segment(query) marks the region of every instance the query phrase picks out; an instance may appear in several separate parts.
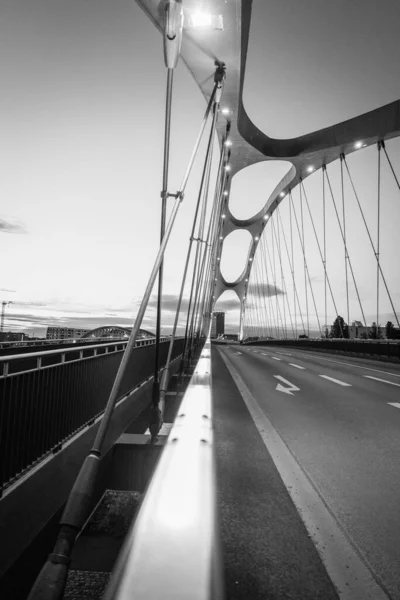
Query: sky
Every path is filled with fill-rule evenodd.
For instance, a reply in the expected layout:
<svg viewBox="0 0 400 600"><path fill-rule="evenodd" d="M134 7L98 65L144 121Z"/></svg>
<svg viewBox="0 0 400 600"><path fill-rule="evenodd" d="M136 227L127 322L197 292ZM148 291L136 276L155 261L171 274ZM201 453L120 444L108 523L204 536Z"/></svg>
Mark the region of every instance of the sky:
<svg viewBox="0 0 400 600"><path fill-rule="evenodd" d="M165 79L161 36L133 0L2 0L0 4L0 160L3 168L0 180L0 300L14 302L7 310L6 328L42 336L48 324L92 328L106 323L131 326L156 254L159 234ZM323 12L319 0L254 1L244 100L250 119L271 137L290 137L317 130L400 98L400 46L397 35L400 6L388 0L325 3ZM183 64L178 65L175 80L172 131L170 191L178 190L205 108L204 100ZM166 256L163 332L170 332L201 170L197 160ZM280 160L256 165L234 176L230 201L233 213L242 218L258 211L290 165ZM400 222L400 198L387 170L384 174L385 196L382 200L382 256L391 288L400 305L400 284L396 257L396 235ZM348 218L352 233L350 247L369 319L374 315L374 255L367 257L368 239L361 240L360 219L349 199ZM350 156L369 222L373 223L376 197L376 151L371 148ZM221 260L223 275L232 280L239 275L248 250L248 232L236 232L226 240ZM343 287L343 270L333 259L340 256L340 231L332 225L329 245L334 289ZM238 330L238 299L226 293L216 307L227 311L227 330ZM311 204L320 216L321 197L318 172L307 179ZM310 246L310 270L315 274L318 299L322 298L321 274L316 251ZM400 173L399 145L395 140L386 146ZM154 324L155 302L153 297L142 326L151 329ZM390 307L382 294L382 312L390 316ZM333 165L332 177L336 188L341 182ZM360 318L353 299L352 319Z"/></svg>

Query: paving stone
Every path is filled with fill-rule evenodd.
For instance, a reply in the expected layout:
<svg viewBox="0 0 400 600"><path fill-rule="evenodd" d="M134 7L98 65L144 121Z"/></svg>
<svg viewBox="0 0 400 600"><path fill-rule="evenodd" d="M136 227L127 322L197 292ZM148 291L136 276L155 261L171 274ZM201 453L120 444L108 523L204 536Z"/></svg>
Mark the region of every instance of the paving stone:
<svg viewBox="0 0 400 600"><path fill-rule="evenodd" d="M87 571L69 570L65 591L64 594L64 600L100 600L103 595L110 578L110 574L103 572Z"/></svg>

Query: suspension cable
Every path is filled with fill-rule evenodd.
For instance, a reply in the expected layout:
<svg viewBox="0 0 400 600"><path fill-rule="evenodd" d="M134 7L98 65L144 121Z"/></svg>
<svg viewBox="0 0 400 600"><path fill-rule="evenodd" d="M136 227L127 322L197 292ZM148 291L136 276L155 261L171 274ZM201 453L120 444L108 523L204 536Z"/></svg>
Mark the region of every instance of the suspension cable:
<svg viewBox="0 0 400 600"><path fill-rule="evenodd" d="M312 285L305 253L305 249L301 234L296 212L295 208L293 203L293 212L297 228L304 259L304 264L306 279L305 283L307 283L307 277L309 283L310 289L315 311L316 316L321 337L322 337L322 333L317 309L314 294ZM308 310L307 306L307 316L308 338L309 336L309 329ZM301 189L300 185L300 196L302 199ZM303 237L304 235L304 222L303 225ZM301 204L302 207L302 201Z"/></svg>
<svg viewBox="0 0 400 600"><path fill-rule="evenodd" d="M162 375L160 387L160 398L159 407L161 415L161 423L163 422L163 418L165 407L165 401L170 375L170 366L179 318L185 285L193 246L195 231L199 214L200 202L200 194L199 196L196 205L191 232L189 240L189 244L182 278L180 292L178 298L178 302L176 310L174 323L171 336L166 363ZM225 150L223 145L220 155L220 159L217 176L217 182L220 179ZM151 427L150 428L150 433L153 434ZM157 435L158 431L154 433Z"/></svg>
<svg viewBox="0 0 400 600"><path fill-rule="evenodd" d="M60 522L60 526L53 552L47 559L33 586L29 595L30 600L41 598L61 597L65 584L72 551L76 538L90 514L104 441L111 421L116 403L121 395L121 388L127 369L131 364L132 356L136 341L154 284L160 269L180 205L183 199L187 181L201 140L215 94L216 88L214 87L192 155L181 187L175 196L175 202L165 230L133 327L108 398L102 419L97 430L92 448L83 463L67 500ZM183 24L183 13L180 6L174 8L168 3L165 8L165 41L169 31L174 31L174 40L169 43L169 48L163 50L168 54L167 67L174 68L179 56Z"/></svg>
<svg viewBox="0 0 400 600"><path fill-rule="evenodd" d="M284 288L284 279L283 274L281 257L280 248L280 240L277 239L277 234L276 229L279 230L279 224L277 220L277 226L275 230L274 224L274 220L275 219L271 218L272 242L276 245L279 262L281 274L281 278L282 294L285 295ZM282 299L283 309L283 335L284 339L287 339L287 334L286 311L284 298Z"/></svg>
<svg viewBox="0 0 400 600"><path fill-rule="evenodd" d="M344 245L345 265L345 275L346 289L347 311L347 322L350 327L350 320L349 297L348 270L348 255L347 248L346 229L345 206L344 184L343 173L343 153L340 156L340 163L341 185L342 204L343 226Z"/></svg>
<svg viewBox="0 0 400 600"><path fill-rule="evenodd" d="M169 160L170 146L171 117L172 103L173 75L174 73L174 68L167 68L167 81L166 92L165 115L164 142L163 174L162 179L162 189L161 194L162 202L160 232L160 245L164 237L165 229L168 191ZM158 276L158 287L157 302L156 325L155 359L154 368L153 395L153 405L158 405L159 385L159 363L160 345L162 300L164 260L161 260Z"/></svg>
<svg viewBox="0 0 400 600"><path fill-rule="evenodd" d="M399 328L400 328L400 324L392 299L382 268L377 256L375 246L364 214L359 197L354 184L349 168L347 164L346 158L344 158L344 163L346 167L347 172L354 194L363 220L371 245L376 260L379 267L380 272L382 280L385 286L392 309Z"/></svg>
<svg viewBox="0 0 400 600"><path fill-rule="evenodd" d="M272 229L272 225L271 228L271 233L272 255L272 263L271 268L273 276L273 279L275 291L275 296L277 315L279 310L279 315L281 320L282 330L282 338L283 336L283 324L280 312L279 300L278 297L276 279L276 267L275 256L274 239ZM280 336L280 332L278 328L278 337ZM271 215L271 224L273 215ZM272 267L273 264L273 269Z"/></svg>
<svg viewBox="0 0 400 600"><path fill-rule="evenodd" d="M376 287L377 291L377 301L376 299L377 315L376 330L377 340L380 336L379 321L379 297L380 261L380 215L381 193L381 144L378 140L377 146L378 152L378 167L377 190L377 255L377 275L376 277L377 283Z"/></svg>
<svg viewBox="0 0 400 600"><path fill-rule="evenodd" d="M304 228L303 211L303 207L302 190L299 186L300 205L301 217L301 243L303 252L304 272L305 297L306 305L307 332L309 338L309 308L308 304L307 281L307 264L305 250ZM294 205L293 208L294 210Z"/></svg>
<svg viewBox="0 0 400 600"><path fill-rule="evenodd" d="M266 259L265 242L265 235L263 235L261 239L260 250L260 258L261 276L263 279L263 272L264 270L267 278L267 285L266 292L264 295L264 302L267 309L268 306L269 331L270 337L273 337L273 330L274 318L272 314L271 307L271 302L270 289ZM268 298L268 300L265 299Z"/></svg>
<svg viewBox="0 0 400 600"><path fill-rule="evenodd" d="M324 164L323 167L330 192L331 197L334 207L339 227L342 237L344 244L345 242L343 232L340 221L333 193L330 181L326 167ZM364 323L366 323L365 317L360 297L352 265L350 257L347 251L348 256L348 260L355 288L357 295L358 300Z"/></svg>
<svg viewBox="0 0 400 600"><path fill-rule="evenodd" d="M277 300L278 290L276 283L275 264L273 265L271 259L271 254L269 251L267 240L266 239L267 248L267 252L266 254L269 261L271 272L273 279L273 283L274 291L276 298L276 319L277 337L279 338L280 334L279 325L279 319L282 325L282 332L283 330L282 318L279 304Z"/></svg>
<svg viewBox="0 0 400 600"><path fill-rule="evenodd" d="M310 208L306 191L303 182L300 183L303 187L304 196L308 210L314 233L322 263L324 268L325 274L325 281L327 281L329 288L332 300L337 317L338 315L337 308L330 282L326 267L326 260L324 260L321 249L312 213ZM341 321L339 321L339 326L343 337L344 337L344 333L342 328ZM326 320L326 297L325 299L325 322ZM326 255L326 246L324 250Z"/></svg>
<svg viewBox="0 0 400 600"><path fill-rule="evenodd" d="M268 298L270 316L271 324L271 334L272 336L273 329L272 325L274 324L275 328L275 336L278 337L277 322L277 315L275 315L274 305L272 299L272 287L269 280L268 269L268 263L267 256L269 256L269 252L267 244L266 233L264 237L264 243L262 247L264 262L265 271L267 280Z"/></svg>
<svg viewBox="0 0 400 600"><path fill-rule="evenodd" d="M258 261L254 260L253 268L256 274L257 284L258 290L256 295L256 299L258 299L257 303L257 307L258 319L260 330L260 337L263 337L263 332L266 328L265 324L264 313L262 309L263 287L262 277L260 275Z"/></svg>
<svg viewBox="0 0 400 600"><path fill-rule="evenodd" d="M263 294L262 300L263 299L264 310L266 323L266 332L265 337L268 337L268 331L271 338L272 336L272 326L270 317L268 313L266 297L268 296L265 292L265 282L263 283L264 287ZM263 280L263 270L262 257L263 259L262 252L262 241L260 240L259 250L257 254L258 258L261 279ZM268 291L268 285L267 288Z"/></svg>
<svg viewBox="0 0 400 600"><path fill-rule="evenodd" d="M278 245L278 251L279 259L281 267L281 273L282 287L284 294L286 298L288 309L292 330L294 336L294 331L291 311L287 293L287 290L285 280L283 273L283 262L281 250L280 238L279 215L279 205L276 210L277 216L277 227L279 244ZM287 339L287 329L285 329L286 335ZM273 229L274 227L273 222L271 222ZM286 319L286 312L285 317ZM276 238L276 233L275 236ZM283 303L284 305L284 300Z"/></svg>
<svg viewBox="0 0 400 600"><path fill-rule="evenodd" d="M323 246L324 250L323 255L324 279L324 298L325 324L324 322L325 330L325 337L329 336L328 335L327 322L327 266L326 259L327 261L326 244L326 205L325 182L325 178L323 169L321 169L322 177L323 201ZM336 316L338 316L335 304L334 302ZM332 299L333 299L332 289L331 291ZM314 227L315 235L316 233L315 229Z"/></svg>
<svg viewBox="0 0 400 600"><path fill-rule="evenodd" d="M296 300L297 290L295 281L294 260L293 236L292 215L292 194L290 189L289 194L289 214L290 230L291 252L291 263L289 254L287 249L288 259L291 266L292 279L293 283L293 295L294 309L295 331L295 336L297 339L297 323L296 304ZM287 250L286 239L286 235L285 237L285 245ZM281 226L283 230L283 225L281 220ZM305 332L303 323L303 325L304 334ZM299 304L298 295L297 300ZM300 308L299 306L300 314L301 312ZM302 313L301 315L301 321L302 319Z"/></svg>
<svg viewBox="0 0 400 600"><path fill-rule="evenodd" d="M278 217L280 221L281 229L283 234L286 252L292 276L293 286L294 290L294 294L295 328L295 336L297 339L297 325L296 318L297 320L296 307L296 298L299 310L299 314L304 334L305 336L306 332L302 312L295 279L294 263L293 242L292 222L291 211L291 191L289 191L290 228L291 240L291 249L292 259L290 256L289 250L286 238L286 235L282 220L279 212L277 210Z"/></svg>
<svg viewBox="0 0 400 600"><path fill-rule="evenodd" d="M208 258L207 271L202 302L202 309L200 330L204 329L208 331L209 321L211 317L212 303L212 291L214 282L216 278L218 243L218 229L223 201L223 194L226 178L226 172L223 168L223 161L225 157L225 151L221 155L221 159L218 173L217 182L212 209L207 236L206 247L208 251ZM225 133L229 134L229 125ZM223 143L223 150L227 147ZM207 324L204 322L208 319Z"/></svg>
<svg viewBox="0 0 400 600"><path fill-rule="evenodd" d="M205 161L200 184L199 197L202 197L202 204L197 240L195 257L189 301L187 317L185 331L183 351L182 355L180 372L182 373L184 367L185 355L187 348L191 310L194 298L194 293L196 280L200 266L200 258L201 244L199 240L203 240L204 230L204 226L207 202L207 196L203 194L204 186L206 179L208 170L210 154L210 149L212 148L213 138L215 130L216 120L218 112L214 103L213 121L210 130ZM221 81L215 81L214 90L216 91ZM193 306L193 311L195 307Z"/></svg>
<svg viewBox="0 0 400 600"><path fill-rule="evenodd" d="M391 161L386 150L385 142L382 140L381 139L380 144L382 149L383 149L390 167L395 180L398 188L400 191L400 183L398 178L396 174Z"/></svg>

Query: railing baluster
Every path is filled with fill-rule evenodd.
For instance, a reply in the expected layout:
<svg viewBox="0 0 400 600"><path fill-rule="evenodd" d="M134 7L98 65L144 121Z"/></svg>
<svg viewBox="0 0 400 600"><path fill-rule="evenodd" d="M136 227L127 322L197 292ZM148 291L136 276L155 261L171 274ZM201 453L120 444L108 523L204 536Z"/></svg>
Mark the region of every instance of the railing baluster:
<svg viewBox="0 0 400 600"><path fill-rule="evenodd" d="M36 351L0 357L1 422L0 427L2 450L0 469L0 490L50 453L58 451L63 443L91 423L103 410L127 342L123 341L104 344L88 345L84 349L73 347L51 350ZM137 343L137 352L144 353L145 361L139 361L137 370L130 371L123 384L123 397L152 374L154 340L142 340ZM169 341L167 337L163 341L161 357L166 354L164 347Z"/></svg>

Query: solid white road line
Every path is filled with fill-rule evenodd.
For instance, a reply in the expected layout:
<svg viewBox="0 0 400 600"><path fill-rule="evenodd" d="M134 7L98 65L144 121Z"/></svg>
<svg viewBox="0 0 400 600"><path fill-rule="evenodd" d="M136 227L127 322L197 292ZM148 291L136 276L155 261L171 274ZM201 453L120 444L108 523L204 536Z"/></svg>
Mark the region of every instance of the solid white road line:
<svg viewBox="0 0 400 600"><path fill-rule="evenodd" d="M272 356L274 357L272 357L274 360L281 361L281 359L277 357Z"/></svg>
<svg viewBox="0 0 400 600"><path fill-rule="evenodd" d="M294 367L300 369L304 370L306 368L304 367L296 364L290 363L289 364L289 365Z"/></svg>
<svg viewBox="0 0 400 600"><path fill-rule="evenodd" d="M400 373L394 373L363 366L361 365L357 365L344 361L340 361L323 357L313 353L308 354L308 356L329 362L331 362L338 364L350 366L375 372L391 375L396 377L400 377ZM297 352L296 355L303 358L307 358L307 354Z"/></svg>
<svg viewBox="0 0 400 600"><path fill-rule="evenodd" d="M400 384L385 380L376 377L370 376L363 376L366 378L374 380L385 383L399 387L400 387Z"/></svg>
<svg viewBox="0 0 400 600"><path fill-rule="evenodd" d="M318 375L323 378L331 381L340 385L345 386L351 387L351 384L349 384L331 377L324 375Z"/></svg>
<svg viewBox="0 0 400 600"><path fill-rule="evenodd" d="M284 484L296 507L333 583L337 589L341 600L388 600L387 596L376 582L371 572L344 532L344 528L334 516L308 475L295 459L278 432L267 417L239 374L231 361L222 349L218 349L221 356L229 371L248 409L262 440L274 462L279 472Z"/></svg>
<svg viewBox="0 0 400 600"><path fill-rule="evenodd" d="M387 403L390 405L396 407L400 409L400 403Z"/></svg>

